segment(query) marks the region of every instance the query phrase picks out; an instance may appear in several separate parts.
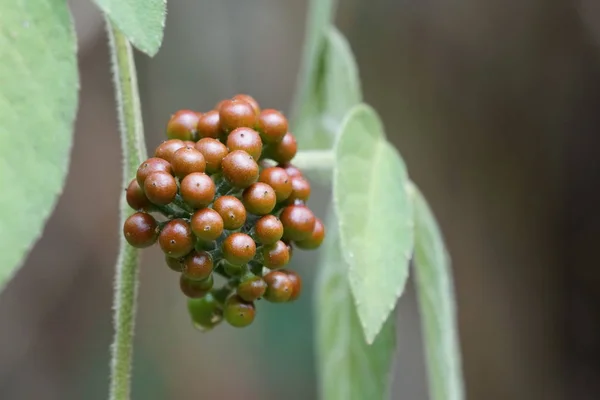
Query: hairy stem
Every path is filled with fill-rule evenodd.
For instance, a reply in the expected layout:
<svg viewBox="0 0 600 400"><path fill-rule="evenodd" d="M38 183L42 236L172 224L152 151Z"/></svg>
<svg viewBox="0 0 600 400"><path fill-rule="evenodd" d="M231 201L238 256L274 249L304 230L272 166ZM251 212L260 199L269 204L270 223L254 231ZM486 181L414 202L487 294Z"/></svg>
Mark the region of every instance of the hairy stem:
<svg viewBox="0 0 600 400"><path fill-rule="evenodd" d="M113 304L115 332L111 352L110 400L126 400L130 398L132 354L138 281L139 251L129 245L121 234L119 253L115 273L115 287ZM135 174L138 167L147 156L144 141L139 95L132 47L124 36L107 18L106 21L109 40L119 123L123 155L123 187L127 187L129 182ZM120 203L121 225L131 213L123 192Z"/></svg>
<svg viewBox="0 0 600 400"><path fill-rule="evenodd" d="M299 151L291 162L311 179L313 179L323 184L329 184L331 181L333 168L335 163L334 150L308 150L306 151Z"/></svg>

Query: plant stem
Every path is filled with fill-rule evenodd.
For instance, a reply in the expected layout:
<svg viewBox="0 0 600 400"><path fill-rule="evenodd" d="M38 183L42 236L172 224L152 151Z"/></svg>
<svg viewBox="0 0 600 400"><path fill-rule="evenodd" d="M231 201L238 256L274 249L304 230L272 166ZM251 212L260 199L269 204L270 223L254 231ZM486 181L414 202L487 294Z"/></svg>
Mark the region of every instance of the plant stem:
<svg viewBox="0 0 600 400"><path fill-rule="evenodd" d="M115 288L113 304L115 330L111 353L110 400L126 400L130 398L132 354L138 281L139 251L129 245L121 234L120 247L115 273ZM145 147L136 72L132 48L125 36L106 19L111 57L123 155L123 187L127 186L130 180L135 174L138 167L147 156ZM120 204L121 225L130 214L124 192L123 192Z"/></svg>
<svg viewBox="0 0 600 400"><path fill-rule="evenodd" d="M325 184L329 184L331 181L332 172L335 160L334 154L334 150L308 150L306 151L299 151L292 161L292 164L298 168L310 178Z"/></svg>

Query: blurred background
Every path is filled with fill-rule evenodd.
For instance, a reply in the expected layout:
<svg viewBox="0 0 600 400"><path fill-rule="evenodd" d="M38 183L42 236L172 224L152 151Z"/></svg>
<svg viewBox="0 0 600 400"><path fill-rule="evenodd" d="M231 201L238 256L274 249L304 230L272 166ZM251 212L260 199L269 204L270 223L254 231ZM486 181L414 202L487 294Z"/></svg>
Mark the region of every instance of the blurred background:
<svg viewBox="0 0 600 400"><path fill-rule="evenodd" d="M600 233L600 217L594 210L600 202L600 5L596 0L361 0L340 0L336 23L347 36L358 61L366 101L380 111L388 134L404 156L413 179L421 186L439 219L453 259L467 392L470 399L505 400L600 399L600 271L596 243ZM43 235L23 267L0 297L0 399L106 399L108 379L108 348L112 337L111 316L112 278L119 234L117 209L120 192L120 151L105 34L100 13L87 1L71 1L79 38L81 97L70 173L64 193ZM295 264L309 287L299 302L283 307L263 303L253 327L242 331L224 326L210 334L202 334L191 327L176 276L163 266L159 249L144 251L135 353L133 399L316 399L315 359L313 352L312 292L318 254L299 252ZM307 1L247 0L170 1L163 48L153 60L141 55L137 58L148 145L151 149L160 143L168 116L179 108L210 109L219 100L244 91L266 106L289 110L299 64ZM427 400L417 308L411 284L398 305L398 346L393 385L393 399ZM323 217L329 200L329 187L317 187L310 204Z"/></svg>

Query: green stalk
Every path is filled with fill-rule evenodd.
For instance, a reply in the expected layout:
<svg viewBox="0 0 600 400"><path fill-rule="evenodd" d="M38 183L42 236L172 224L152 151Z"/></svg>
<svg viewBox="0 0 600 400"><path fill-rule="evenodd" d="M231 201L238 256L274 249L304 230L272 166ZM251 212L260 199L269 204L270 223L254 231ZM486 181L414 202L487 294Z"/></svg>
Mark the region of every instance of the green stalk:
<svg viewBox="0 0 600 400"><path fill-rule="evenodd" d="M115 332L111 351L110 400L126 400L130 399L132 354L138 281L139 251L128 244L122 235L120 235L120 245L115 274L115 288L113 304ZM132 48L125 36L106 18L111 57L123 155L123 187L126 187L134 176L139 165L148 157L145 146L136 72ZM125 198L125 194L123 190L120 204L121 226L131 213Z"/></svg>

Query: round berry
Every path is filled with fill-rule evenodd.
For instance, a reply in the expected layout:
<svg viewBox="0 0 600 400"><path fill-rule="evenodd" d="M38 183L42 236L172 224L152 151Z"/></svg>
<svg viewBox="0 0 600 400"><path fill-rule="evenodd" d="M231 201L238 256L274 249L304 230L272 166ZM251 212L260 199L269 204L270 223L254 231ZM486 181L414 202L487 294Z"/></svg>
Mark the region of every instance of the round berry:
<svg viewBox="0 0 600 400"><path fill-rule="evenodd" d="M250 325L253 321L255 317L255 308L253 304L249 302L246 302L238 296L235 295L228 298L224 307L224 318L229 324L235 327L244 327Z"/></svg>
<svg viewBox="0 0 600 400"><path fill-rule="evenodd" d="M153 157L143 162L139 167L136 174L136 179L140 187L144 189L144 184L145 180L151 173L159 171L168 172L166 173L172 174L172 169L171 164L167 161L160 158Z"/></svg>
<svg viewBox="0 0 600 400"><path fill-rule="evenodd" d="M176 272L182 272L184 267L182 258L174 258L167 256L165 256L165 260L168 267L172 270Z"/></svg>
<svg viewBox="0 0 600 400"><path fill-rule="evenodd" d="M293 165L289 163L284 163L286 164L282 164L276 165L279 167L285 170L289 177L299 176L303 176L302 172L296 167Z"/></svg>
<svg viewBox="0 0 600 400"><path fill-rule="evenodd" d="M251 105L245 101L233 100L225 100L220 105L218 110L219 114L221 129L226 132L229 132L240 127L254 127L257 119L256 113Z"/></svg>
<svg viewBox="0 0 600 400"><path fill-rule="evenodd" d="M126 192L126 199L128 204L132 209L137 210L146 210L150 208L151 204L149 200L138 183L136 179L133 179L128 186Z"/></svg>
<svg viewBox="0 0 600 400"><path fill-rule="evenodd" d="M158 225L155 219L150 214L138 212L128 217L124 223L123 230L124 235L128 243L132 246L138 248L145 248L151 246L156 242L158 234Z"/></svg>
<svg viewBox="0 0 600 400"><path fill-rule="evenodd" d="M271 302L285 302L289 300L293 291L293 284L286 273L281 271L271 271L263 277L263 278L267 284L267 288L264 295L265 299Z"/></svg>
<svg viewBox="0 0 600 400"><path fill-rule="evenodd" d="M231 196L221 196L216 199L213 205L213 209L222 217L224 229L235 230L243 226L246 220L246 210L242 202L235 197Z"/></svg>
<svg viewBox="0 0 600 400"><path fill-rule="evenodd" d="M213 270L213 262L210 254L204 251L194 251L187 256L184 260L183 265L184 267L182 272L188 279L193 280L204 280L208 278L211 274Z"/></svg>
<svg viewBox="0 0 600 400"><path fill-rule="evenodd" d="M195 212L191 218L191 227L194 234L197 238L207 241L212 241L217 239L222 234L224 227L224 223L222 218L218 212L209 208L205 208Z"/></svg>
<svg viewBox="0 0 600 400"><path fill-rule="evenodd" d="M295 176L290 179L292 190L290 195L287 200L287 204L292 204L297 201L307 202L309 198L311 193L311 189L310 184L304 177L300 176Z"/></svg>
<svg viewBox="0 0 600 400"><path fill-rule="evenodd" d="M260 107L258 102L252 97L248 95L244 94L238 94L232 98L232 100L243 101L249 104L250 104L254 111L257 116L260 114Z"/></svg>
<svg viewBox="0 0 600 400"><path fill-rule="evenodd" d="M221 167L222 161L224 157L228 155L228 151L226 146L218 140L211 138L206 137L202 139L196 143L196 149L202 153L204 157L206 164L206 168L205 172L208 174L212 174L219 171Z"/></svg>
<svg viewBox="0 0 600 400"><path fill-rule="evenodd" d="M287 132L281 141L273 145L269 150L269 157L275 161L281 163L285 163L291 161L295 156L297 152L297 144L296 139L293 134Z"/></svg>
<svg viewBox="0 0 600 400"><path fill-rule="evenodd" d="M180 182L180 194L184 201L193 208L203 208L209 205L214 199L216 189L213 181L207 174L196 172L188 175Z"/></svg>
<svg viewBox="0 0 600 400"><path fill-rule="evenodd" d="M204 280L193 280L182 274L180 277L180 289L187 297L192 298L201 298L205 296L212 288L214 284L214 279L212 274Z"/></svg>
<svg viewBox="0 0 600 400"><path fill-rule="evenodd" d="M169 173L162 171L156 171L146 177L144 184L144 191L149 200L153 203L159 205L165 205L170 203L175 199L177 192L177 184L174 177Z"/></svg>
<svg viewBox="0 0 600 400"><path fill-rule="evenodd" d="M258 129L262 136L264 143L276 143L280 142L288 131L288 120L279 111L271 109L262 110L258 118Z"/></svg>
<svg viewBox="0 0 600 400"><path fill-rule="evenodd" d="M165 225L159 235L158 241L163 252L167 255L174 258L178 258L186 256L194 247L194 240L190 226L184 219L173 219Z"/></svg>
<svg viewBox="0 0 600 400"><path fill-rule="evenodd" d="M203 154L194 147L186 146L176 151L172 158L172 168L175 175L181 179L190 174L196 172L205 172L206 163Z"/></svg>
<svg viewBox="0 0 600 400"><path fill-rule="evenodd" d="M287 199L291 194L293 189L291 179L288 175L283 168L277 167L270 167L263 169L259 176L259 181L267 184L272 187L275 192L276 196L276 200L278 203L283 201Z"/></svg>
<svg viewBox="0 0 600 400"><path fill-rule="evenodd" d="M245 188L257 181L259 173L259 169L257 164L253 157L244 151L240 150L233 151L223 158L222 165L223 177L233 186L237 188Z"/></svg>
<svg viewBox="0 0 600 400"><path fill-rule="evenodd" d="M265 245L262 250L263 262L266 267L270 269L276 269L281 268L287 264L290 260L290 256L289 251L287 245L283 241L279 240L275 244L269 245Z"/></svg>
<svg viewBox="0 0 600 400"><path fill-rule="evenodd" d="M181 110L172 115L167 125L167 137L170 139L193 140L196 134L199 117L196 112L189 110Z"/></svg>
<svg viewBox="0 0 600 400"><path fill-rule="evenodd" d="M292 292L289 299L287 300L290 302L294 301L300 296L302 289L302 280L300 276L294 271L281 271L286 273L288 277L288 278L292 283Z"/></svg>
<svg viewBox="0 0 600 400"><path fill-rule="evenodd" d="M199 119L197 126L197 130L199 138L218 138L221 132L219 114L217 110L212 110L202 115Z"/></svg>
<svg viewBox="0 0 600 400"><path fill-rule="evenodd" d="M276 204L276 194L272 187L265 183L259 182L255 182L243 191L242 199L247 211L253 214L260 215L265 215L271 212L274 208Z"/></svg>
<svg viewBox="0 0 600 400"><path fill-rule="evenodd" d="M248 235L243 233L233 233L224 240L222 247L223 255L226 260L232 264L237 265L242 265L247 263L254 258L256 251L256 245L252 238Z"/></svg>
<svg viewBox="0 0 600 400"><path fill-rule="evenodd" d="M195 299L188 299L188 311L193 323L199 328L203 330L208 330L212 328L222 321L223 317L223 311L219 303L215 298L212 293L207 293L204 297Z"/></svg>
<svg viewBox="0 0 600 400"><path fill-rule="evenodd" d="M244 301L251 302L256 300L262 297L266 290L267 286L265 281L260 277L253 274L249 274L242 278L237 288L237 293Z"/></svg>
<svg viewBox="0 0 600 400"><path fill-rule="evenodd" d="M307 239L300 241L295 242L296 246L302 249L310 250L318 248L322 243L324 239L325 233L325 229L324 225L321 220L317 218L315 221L315 224L311 236Z"/></svg>
<svg viewBox="0 0 600 400"><path fill-rule="evenodd" d="M175 152L180 149L186 146L183 140L177 139L172 139L163 142L156 148L154 156L155 157L163 159L170 163L172 162L172 158Z"/></svg>
<svg viewBox="0 0 600 400"><path fill-rule="evenodd" d="M262 150L262 143L259 133L252 129L244 127L234 129L228 136L226 144L229 151L240 150L245 151L252 156L255 160L259 160Z"/></svg>
<svg viewBox="0 0 600 400"><path fill-rule="evenodd" d="M254 230L254 236L258 243L267 245L274 244L282 238L284 230L283 226L280 220L276 217L272 215L265 215L258 220L255 225Z"/></svg>
<svg viewBox="0 0 600 400"><path fill-rule="evenodd" d="M295 241L300 241L308 239L311 237L315 223L316 218L310 209L305 206L294 205L285 207L280 216L280 219L284 228L284 238Z"/></svg>

